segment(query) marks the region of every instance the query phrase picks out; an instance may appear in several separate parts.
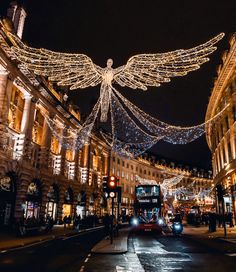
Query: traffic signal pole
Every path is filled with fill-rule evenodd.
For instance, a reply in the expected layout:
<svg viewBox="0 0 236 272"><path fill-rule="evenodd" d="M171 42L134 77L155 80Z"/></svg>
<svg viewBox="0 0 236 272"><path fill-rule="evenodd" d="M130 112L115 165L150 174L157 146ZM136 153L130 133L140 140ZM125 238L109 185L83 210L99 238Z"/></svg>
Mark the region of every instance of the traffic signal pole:
<svg viewBox="0 0 236 272"><path fill-rule="evenodd" d="M225 211L224 198L222 200L222 215L223 219L222 217L223 220L222 224L223 222L224 234L224 238L226 238L227 233L226 228L225 215Z"/></svg>
<svg viewBox="0 0 236 272"><path fill-rule="evenodd" d="M112 198L112 212L111 227L111 232L110 239L110 243L113 244L113 227L114 213L114 198Z"/></svg>

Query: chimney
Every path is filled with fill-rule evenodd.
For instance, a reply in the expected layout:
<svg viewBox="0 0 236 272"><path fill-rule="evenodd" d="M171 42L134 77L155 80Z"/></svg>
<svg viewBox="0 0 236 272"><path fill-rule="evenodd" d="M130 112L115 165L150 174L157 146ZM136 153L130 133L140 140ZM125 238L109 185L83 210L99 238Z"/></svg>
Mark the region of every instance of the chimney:
<svg viewBox="0 0 236 272"><path fill-rule="evenodd" d="M12 21L14 28L15 32L20 39L22 38L22 36L24 28L25 19L27 15L25 10L22 6L17 3L17 1L12 1L10 4L10 6L7 11L7 17Z"/></svg>

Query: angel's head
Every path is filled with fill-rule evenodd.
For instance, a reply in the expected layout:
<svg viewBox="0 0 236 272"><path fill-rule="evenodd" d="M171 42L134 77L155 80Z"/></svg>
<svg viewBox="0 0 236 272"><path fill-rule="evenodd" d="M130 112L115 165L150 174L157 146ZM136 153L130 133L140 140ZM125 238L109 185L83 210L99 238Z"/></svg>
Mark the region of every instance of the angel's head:
<svg viewBox="0 0 236 272"><path fill-rule="evenodd" d="M111 68L113 64L113 61L110 57L107 61L107 67L110 68Z"/></svg>

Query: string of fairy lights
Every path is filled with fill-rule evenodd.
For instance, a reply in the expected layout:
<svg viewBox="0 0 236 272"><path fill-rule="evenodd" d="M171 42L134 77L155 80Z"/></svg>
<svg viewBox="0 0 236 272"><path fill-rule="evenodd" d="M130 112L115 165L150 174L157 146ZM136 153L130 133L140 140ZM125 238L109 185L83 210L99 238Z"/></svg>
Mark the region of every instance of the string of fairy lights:
<svg viewBox="0 0 236 272"><path fill-rule="evenodd" d="M144 152L160 140L163 140L173 144L186 144L200 137L205 131L205 126L211 125L222 113L224 109L215 116L206 122L196 126L188 127L173 126L152 117L140 109L123 96L112 86L113 82L117 83L123 87L126 86L133 89L139 89L146 90L150 86L159 86L163 83L170 81L172 77L183 76L194 70L199 69L201 65L210 60L207 56L213 53L217 49L214 45L222 39L225 34L221 33L210 40L198 46L188 49L179 49L171 52L152 54L139 54L130 58L126 64L114 69L112 68L113 62L110 58L107 61L107 67L102 68L92 62L88 56L82 54L64 53L56 52L45 49L38 49L27 46L15 35L8 33L9 38L12 40L13 45L12 50L16 59L28 69L39 75L47 76L49 81L57 82L58 85L69 86L71 90L80 88L84 88L101 84L100 96L91 113L82 125L80 129L76 129L61 127L55 120L45 116L45 119L53 134L59 141L63 145L68 148L80 149L88 141L99 113L101 122L106 122L110 115L111 125L111 135L103 134L103 136L115 152L122 156L131 157L137 156Z"/></svg>
<svg viewBox="0 0 236 272"><path fill-rule="evenodd" d="M183 180L184 176L185 175L177 175L167 178L164 179L159 183L163 197L164 201L165 200L172 198L172 200L177 199L199 200L204 199L207 197L210 198L212 191L213 187L200 188L202 189L198 191L196 189L196 182L195 180L193 181L189 184L185 186L181 186L177 187L178 184ZM136 182L140 185L158 185L157 181L155 180L143 178L138 175L135 176Z"/></svg>
<svg viewBox="0 0 236 272"><path fill-rule="evenodd" d="M141 154L158 142L160 140L162 140L176 144L185 144L194 140L199 137L205 132L204 127L216 121L226 109L228 105L212 118L204 123L196 126L186 127L172 126L150 116L126 99L116 90L113 87L109 97L110 101L110 110L112 131L111 135L104 133L102 135L108 144L112 147L113 151L124 157L135 157ZM70 146L74 139L73 147L77 149L81 148L85 142L87 142L93 128L99 112L101 105L100 101L103 97L100 97L89 116L80 129L67 129L67 133L63 134L60 132L66 127L61 127L57 122L45 116L49 126L52 131L54 136L58 138L61 144L65 146ZM136 119L146 130L142 129L135 121ZM134 119L129 114L129 112L133 113ZM150 135L150 130L154 134ZM55 128L59 125L59 129ZM178 131L178 138L176 135Z"/></svg>
<svg viewBox="0 0 236 272"><path fill-rule="evenodd" d="M195 126L184 127L178 126L174 126L159 120L149 115L133 104L127 99L123 96L114 87L112 88L115 93L122 101L127 108L128 111L134 116L136 120L140 123L151 133L160 137L165 141L174 144L186 144L191 142L203 135L205 132L205 127L210 125L218 119L222 114L229 106L228 103L223 109L210 119L203 123Z"/></svg>
<svg viewBox="0 0 236 272"><path fill-rule="evenodd" d="M164 179L162 183L161 184L161 188L164 198L165 199L167 195L168 194L170 189L171 189L178 184L182 180L184 176L183 175L179 175L177 176L176 176L169 178Z"/></svg>

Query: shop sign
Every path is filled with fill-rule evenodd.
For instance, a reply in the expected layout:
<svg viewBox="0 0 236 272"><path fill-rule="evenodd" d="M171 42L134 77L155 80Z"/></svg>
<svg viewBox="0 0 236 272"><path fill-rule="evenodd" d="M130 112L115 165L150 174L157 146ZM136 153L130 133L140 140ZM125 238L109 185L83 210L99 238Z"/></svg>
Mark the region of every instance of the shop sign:
<svg viewBox="0 0 236 272"><path fill-rule="evenodd" d="M158 203L158 199L157 198L147 199L142 198L144 199L139 199L138 202L141 203Z"/></svg>
<svg viewBox="0 0 236 272"><path fill-rule="evenodd" d="M205 197L205 200L204 198L205 205L213 205L213 199L209 197Z"/></svg>
<svg viewBox="0 0 236 272"><path fill-rule="evenodd" d="M0 178L0 190L10 192L11 190L11 178L9 177L2 177L4 178Z"/></svg>

